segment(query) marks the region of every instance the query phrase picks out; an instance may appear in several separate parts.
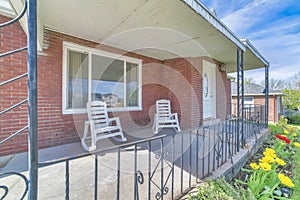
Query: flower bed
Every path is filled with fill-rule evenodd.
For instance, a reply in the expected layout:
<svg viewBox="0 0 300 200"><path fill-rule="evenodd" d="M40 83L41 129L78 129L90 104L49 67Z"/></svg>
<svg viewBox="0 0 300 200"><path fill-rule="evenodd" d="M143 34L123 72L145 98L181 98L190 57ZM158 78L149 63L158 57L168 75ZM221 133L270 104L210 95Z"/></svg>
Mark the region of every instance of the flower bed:
<svg viewBox="0 0 300 200"><path fill-rule="evenodd" d="M287 125L287 120L282 117L277 125L279 127L279 131L272 132L271 136L263 145L261 149L263 152L258 152L255 157L250 164L245 167L247 168L242 170L247 173L247 178L244 180L236 180L236 182L246 185L253 193L256 199L286 199L290 196L295 185L292 179L292 170L294 166L293 158L295 153L296 148L300 147L299 140L299 132L296 128Z"/></svg>
<svg viewBox="0 0 300 200"><path fill-rule="evenodd" d="M269 138L265 141L256 154L250 159L246 165L232 182L232 190L227 187L227 190L221 191L227 194L227 191L237 190L240 191L235 195L239 195L241 199L290 199L295 183L293 180L294 156L296 151L300 146L299 139L300 131L293 127L287 125L287 120L282 117ZM190 196L190 199L209 199L211 198L204 195L208 193L204 193L200 186L199 191L195 197ZM222 199L236 199L236 196L228 195ZM208 185L213 185L212 182L208 182L204 191L209 191ZM218 180L214 182L218 184ZM222 187L219 183L219 187L222 188ZM246 195L240 195L242 194L248 194Z"/></svg>

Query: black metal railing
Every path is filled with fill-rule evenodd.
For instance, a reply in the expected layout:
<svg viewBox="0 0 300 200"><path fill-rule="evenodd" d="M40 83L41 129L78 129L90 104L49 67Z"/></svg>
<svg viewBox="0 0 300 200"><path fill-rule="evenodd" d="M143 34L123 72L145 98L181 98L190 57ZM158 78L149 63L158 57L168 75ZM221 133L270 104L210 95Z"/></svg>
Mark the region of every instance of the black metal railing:
<svg viewBox="0 0 300 200"><path fill-rule="evenodd" d="M233 157L238 151L240 147L238 125L239 121L236 119L232 119L214 124L176 133L173 130L163 135L158 135L153 137L119 145L113 145L96 151L92 153L84 153L71 157L58 159L39 163L39 178L38 183L39 197L42 199L63 198L68 199L174 199L190 190L192 186L211 175L222 166L226 163L233 163ZM257 120L252 123L258 128L261 121ZM245 119L243 126L247 127L248 123ZM253 114L249 112L245 112L245 116ZM103 140L105 145L110 140ZM15 182L7 181L12 184L16 184ZM248 133L244 136L251 137ZM259 111L265 108L259 107ZM245 128L245 131L252 130Z"/></svg>
<svg viewBox="0 0 300 200"><path fill-rule="evenodd" d="M261 105L245 104L244 106L243 113L244 117L243 121L244 135L244 140L245 140L254 135L256 138L256 134L260 132L263 129L267 127L267 125L265 123L266 114L265 111L265 105ZM236 104L232 104L232 116L233 118L237 117L237 106Z"/></svg>
<svg viewBox="0 0 300 200"><path fill-rule="evenodd" d="M62 198L69 199L173 199L185 193L194 185L209 176L226 163L232 163L232 158L237 152L239 144L238 137L237 120L233 119L211 125L199 127L192 130L175 133L173 130L169 133L116 146L104 148L90 154L86 153L67 158L63 158L46 162L39 163L39 194L42 199Z"/></svg>
<svg viewBox="0 0 300 200"><path fill-rule="evenodd" d="M0 173L0 179L3 179L8 176L21 178L22 181L25 185L17 198L20 199L24 199L27 193L29 182L27 179L27 177L22 174L18 172L8 172L6 173ZM28 130L28 125L25 125L25 126L5 137L2 136L0 142L0 146L6 143L22 133L27 130ZM17 103L12 105L4 110L0 111L0 116L4 118L7 113L27 103L28 102L28 98L26 98ZM26 1L22 11L21 12L18 16L11 20L0 24L0 29L4 27L12 24L18 22L19 19L23 17L27 10L27 1ZM15 77L8 80L6 80L0 83L0 89L4 89L2 87L28 76L28 72L23 74ZM9 193L11 188L5 183L1 181L0 187L1 191L0 195L0 199L5 199ZM4 57L19 53L28 49L27 46L6 52L0 54L0 58L4 58Z"/></svg>
<svg viewBox="0 0 300 200"><path fill-rule="evenodd" d="M15 18L1 24L0 23L0 28L16 23L27 13L28 21L28 45L23 47L6 52L0 54L0 58L19 53L26 50L28 51L28 63L27 70L28 72L0 83L0 87L5 86L25 77L28 77L28 98L24 99L17 103L1 111L0 110L0 115L4 115L25 104L28 103L28 124L6 137L1 137L3 138L0 142L0 146L27 130L28 132L28 138L29 160L28 164L29 168L29 174L28 178L24 175L18 172L8 172L0 174L0 180L6 180L10 177L19 177L18 182L22 182L24 186L18 196L14 197L14 199L24 199L28 192L28 199L37 199L37 157L38 153L37 144L37 45L36 0L25 0L23 8L21 12ZM20 188L8 186L9 182L1 181L0 190L0 199L10 198L9 195L15 192L10 192L11 188L18 191Z"/></svg>

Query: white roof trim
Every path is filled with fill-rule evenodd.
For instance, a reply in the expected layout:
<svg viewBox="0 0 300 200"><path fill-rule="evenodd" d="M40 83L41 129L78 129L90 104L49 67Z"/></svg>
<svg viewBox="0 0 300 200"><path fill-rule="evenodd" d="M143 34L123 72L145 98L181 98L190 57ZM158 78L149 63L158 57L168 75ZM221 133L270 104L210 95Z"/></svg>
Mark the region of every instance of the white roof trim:
<svg viewBox="0 0 300 200"><path fill-rule="evenodd" d="M244 96L265 96L265 94L263 93L259 94L244 94ZM282 93L269 93L269 96L284 96L284 94ZM232 94L232 96L237 96L237 94Z"/></svg>
<svg viewBox="0 0 300 200"><path fill-rule="evenodd" d="M246 47L247 48L258 58L267 66L269 66L269 63L256 48L251 44L249 40L245 39L242 39L240 40Z"/></svg>
<svg viewBox="0 0 300 200"><path fill-rule="evenodd" d="M191 8L205 19L218 30L224 35L237 45L241 50L246 51L246 49L244 45L236 35L222 22L215 16L213 14L209 9L204 6L200 1L196 0L181 0L184 2L191 7Z"/></svg>
<svg viewBox="0 0 300 200"><path fill-rule="evenodd" d="M7 0L0 0L0 14L4 15L5 16L10 17L12 18L16 16L16 14L14 10L13 10L11 5L9 1Z"/></svg>

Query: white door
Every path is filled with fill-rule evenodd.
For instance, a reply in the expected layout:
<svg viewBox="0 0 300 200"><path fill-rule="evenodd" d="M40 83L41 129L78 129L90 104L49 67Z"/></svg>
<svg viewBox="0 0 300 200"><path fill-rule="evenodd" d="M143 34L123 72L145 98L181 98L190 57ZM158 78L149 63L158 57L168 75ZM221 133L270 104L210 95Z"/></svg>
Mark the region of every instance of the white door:
<svg viewBox="0 0 300 200"><path fill-rule="evenodd" d="M216 65L212 63L205 61L203 61L203 118L216 118Z"/></svg>

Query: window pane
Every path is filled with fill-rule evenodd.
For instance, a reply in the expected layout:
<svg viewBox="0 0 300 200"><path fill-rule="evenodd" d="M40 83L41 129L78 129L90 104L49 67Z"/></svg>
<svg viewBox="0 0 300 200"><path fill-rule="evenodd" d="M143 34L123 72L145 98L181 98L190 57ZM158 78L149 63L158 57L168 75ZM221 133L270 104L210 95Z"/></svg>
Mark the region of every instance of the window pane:
<svg viewBox="0 0 300 200"><path fill-rule="evenodd" d="M68 88L67 96L68 102L67 107L68 109L73 108L86 108L86 106L88 99L88 54L85 54L72 51L68 50L68 84L67 82Z"/></svg>
<svg viewBox="0 0 300 200"><path fill-rule="evenodd" d="M126 62L126 98L127 96L126 102L126 106L129 107L137 107L138 105L138 97L139 93L138 84L139 81L138 76L138 65L136 64Z"/></svg>
<svg viewBox="0 0 300 200"><path fill-rule="evenodd" d="M124 61L118 60L97 55L93 55L92 58L92 100L98 100L105 101L110 109L111 108L120 107L124 107Z"/></svg>

